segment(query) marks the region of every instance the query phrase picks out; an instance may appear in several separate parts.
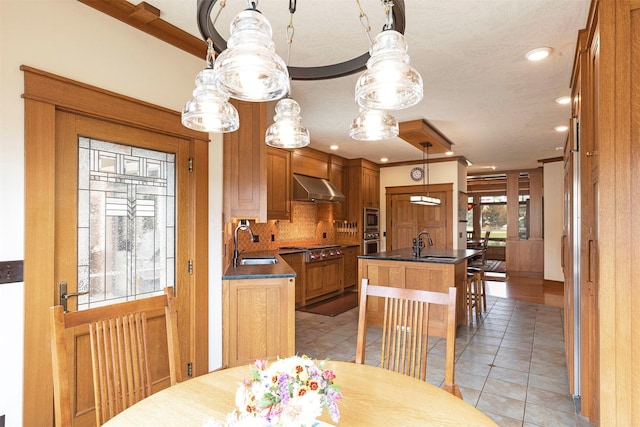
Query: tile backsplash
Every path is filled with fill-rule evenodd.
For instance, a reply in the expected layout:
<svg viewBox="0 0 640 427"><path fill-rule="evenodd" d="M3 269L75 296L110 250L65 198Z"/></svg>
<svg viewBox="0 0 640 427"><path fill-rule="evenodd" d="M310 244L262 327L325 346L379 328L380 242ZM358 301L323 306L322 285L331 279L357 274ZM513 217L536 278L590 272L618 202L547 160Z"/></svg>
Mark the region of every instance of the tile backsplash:
<svg viewBox="0 0 640 427"><path fill-rule="evenodd" d="M266 223L256 223L250 220L250 226L253 234L259 236L259 242L252 242L248 232L240 231L238 237L239 250L248 252L277 249L282 246L328 244L336 243L336 234L332 221L318 220L317 205L313 203L292 202L291 221L279 220L271 220ZM232 224L231 235L231 247L233 247L233 232L237 224Z"/></svg>

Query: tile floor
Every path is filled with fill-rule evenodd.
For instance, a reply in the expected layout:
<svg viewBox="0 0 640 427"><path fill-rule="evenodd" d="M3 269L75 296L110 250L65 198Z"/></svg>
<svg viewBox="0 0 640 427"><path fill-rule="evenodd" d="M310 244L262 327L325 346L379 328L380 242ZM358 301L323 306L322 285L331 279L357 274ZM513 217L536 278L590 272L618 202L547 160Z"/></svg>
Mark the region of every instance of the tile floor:
<svg viewBox="0 0 640 427"><path fill-rule="evenodd" d="M466 402L475 406L501 426L591 426L584 418L576 414L574 402L569 392L563 343L562 310L555 307L503 298L489 296L487 300L487 311L472 324L458 327L456 346L456 380ZM296 311L296 352L318 359L355 360L357 325L357 307L337 316L331 317ZM428 377L428 381L439 386L444 378L444 341L434 337L429 344L428 371L437 373ZM379 364L379 342L375 350L367 351L367 363ZM370 329L368 333L369 343L376 331Z"/></svg>

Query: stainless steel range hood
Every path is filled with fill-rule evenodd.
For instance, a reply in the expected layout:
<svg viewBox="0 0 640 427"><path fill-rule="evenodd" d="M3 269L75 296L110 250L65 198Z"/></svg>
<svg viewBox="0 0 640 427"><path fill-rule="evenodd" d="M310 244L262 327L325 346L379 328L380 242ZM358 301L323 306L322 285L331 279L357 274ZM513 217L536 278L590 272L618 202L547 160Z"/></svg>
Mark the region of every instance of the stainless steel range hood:
<svg viewBox="0 0 640 427"><path fill-rule="evenodd" d="M312 177L298 174L293 174L293 201L300 201L323 202L345 202L345 196L329 181L325 179Z"/></svg>

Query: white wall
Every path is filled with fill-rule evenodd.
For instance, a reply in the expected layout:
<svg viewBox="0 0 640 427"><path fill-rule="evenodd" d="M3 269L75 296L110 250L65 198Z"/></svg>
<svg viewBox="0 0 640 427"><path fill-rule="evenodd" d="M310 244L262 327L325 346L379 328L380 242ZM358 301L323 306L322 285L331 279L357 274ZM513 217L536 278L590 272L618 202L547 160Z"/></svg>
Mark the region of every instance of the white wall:
<svg viewBox="0 0 640 427"><path fill-rule="evenodd" d="M564 277L561 265L561 249L563 226L563 194L564 176L563 161L544 163L543 173L544 197L544 280L564 281Z"/></svg>
<svg viewBox="0 0 640 427"><path fill-rule="evenodd" d="M459 240L460 232L464 232L465 224L457 222L458 196L459 191L466 191L466 167L460 164L455 158L448 162L437 162L429 164L429 184L453 183L454 204L453 209L454 214L453 231L454 250L466 243L466 234L463 233L465 239ZM421 185L423 181L417 182L413 181L410 176L410 172L416 165L404 165L400 166L380 167L380 207L381 233L386 232L386 187L403 186ZM381 250L385 250L385 240L383 237ZM459 165L463 168L462 173ZM461 189L461 185L464 185L463 189Z"/></svg>
<svg viewBox="0 0 640 427"><path fill-rule="evenodd" d="M0 261L24 259L24 105L21 95L23 91L23 74L18 68L23 64L178 111L189 98L194 87L193 78L204 65L204 59L199 59L107 16L75 0L0 0L0 198L1 202L0 217ZM20 426L22 421L23 299L24 283L0 285L0 324L15 326L0 329L0 415L6 414L6 426ZM221 361L219 314L220 310L222 178L221 138L217 136L210 146L210 278L210 310L219 316L212 316L210 327L210 369L219 368Z"/></svg>

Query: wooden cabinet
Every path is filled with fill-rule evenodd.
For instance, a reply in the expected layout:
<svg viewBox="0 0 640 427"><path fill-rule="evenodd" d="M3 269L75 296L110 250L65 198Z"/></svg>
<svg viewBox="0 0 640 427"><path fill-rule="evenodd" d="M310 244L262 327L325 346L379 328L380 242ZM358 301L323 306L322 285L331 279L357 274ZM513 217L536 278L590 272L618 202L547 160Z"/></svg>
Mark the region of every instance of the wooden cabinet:
<svg viewBox="0 0 640 427"><path fill-rule="evenodd" d="M380 208L380 196L379 171L366 168L362 168L362 199L363 207L367 207Z"/></svg>
<svg viewBox="0 0 640 427"><path fill-rule="evenodd" d="M348 174L349 202L348 212L349 220L362 222L363 207L369 207L380 208L380 196L379 169L377 165L364 159L353 159L349 161Z"/></svg>
<svg viewBox="0 0 640 427"><path fill-rule="evenodd" d="M640 56L640 9L637 2L626 0L592 0L586 29L579 33L572 82L573 116L576 121L572 136L577 136L576 162L573 166L580 170L565 186L565 199L579 201L580 212L565 211L580 225L574 231L578 233L580 245L570 245L564 249L573 253L563 257L579 270L571 272L573 279L564 287L569 294L565 302L574 302L573 307L565 307L566 324L577 325L568 333L579 334L579 359L567 361L568 369L580 376L579 389L571 391L581 397L581 414L597 425L640 425L640 394L634 374L640 364L640 340L634 338L640 330L640 318L635 307L640 247L637 243L640 200L636 195L640 176L640 158L636 149L640 144L640 83L640 68L637 60Z"/></svg>
<svg viewBox="0 0 640 427"><path fill-rule="evenodd" d="M260 279L222 280L222 325L223 367L253 364L256 359L272 359L288 357L295 354L295 325L294 300L295 278L263 278Z"/></svg>
<svg viewBox="0 0 640 427"><path fill-rule="evenodd" d="M224 222L231 222L231 218L253 219L257 222L267 222L267 165L265 137L266 125L266 103L254 103L231 100L238 110L241 126L236 132L225 133L223 139L223 164Z"/></svg>
<svg viewBox="0 0 640 427"><path fill-rule="evenodd" d="M349 196L347 200L348 204L348 221L351 223L356 223L358 231L357 241L362 241L363 235L363 215L365 207L380 208L380 197L379 168L377 164L363 159L351 159L348 163L348 182Z"/></svg>
<svg viewBox="0 0 640 427"><path fill-rule="evenodd" d="M267 158L267 216L269 220L276 219L290 220L291 208L291 181L292 177L290 167L290 159L291 153L285 150L269 147L266 154Z"/></svg>
<svg viewBox="0 0 640 427"><path fill-rule="evenodd" d="M306 264L306 291L304 304L311 300L334 292L339 293L343 291L343 259L330 259L332 260L320 261Z"/></svg>
<svg viewBox="0 0 640 427"><path fill-rule="evenodd" d="M358 289L363 278L367 278L372 285L392 286L402 288L423 290L447 293L449 287L457 287L456 299L457 325L464 325L466 321L466 302L465 285L467 273L467 261L463 260L454 264L446 263L413 262L411 252L408 248L405 256L394 260L373 259L363 258L358 259L359 276ZM446 310L442 307L434 307L430 313L429 335L443 336L446 332L446 325L444 321L446 317ZM384 308L377 297L367 302L367 311L368 321L373 325L383 325Z"/></svg>
<svg viewBox="0 0 640 427"><path fill-rule="evenodd" d="M356 285L357 281L358 268L357 257L359 250L359 246L350 246L343 249L344 251L344 255L343 259L344 265L344 275L343 284L344 288Z"/></svg>
<svg viewBox="0 0 640 427"><path fill-rule="evenodd" d="M299 252L300 253L284 254L280 255L289 266L296 272L295 289L295 305L300 306L304 304L305 282L305 262L303 253Z"/></svg>
<svg viewBox="0 0 640 427"><path fill-rule="evenodd" d="M291 159L291 169L293 173L320 178L329 179L329 165L330 155L326 153L306 147L305 148L292 150Z"/></svg>
<svg viewBox="0 0 640 427"><path fill-rule="evenodd" d="M347 201L349 198L347 186L348 180L346 160L340 157L331 155L330 172L330 181L335 185L338 190L344 194L346 199L345 202L337 202L331 204L333 211L333 219L342 221L347 219Z"/></svg>

